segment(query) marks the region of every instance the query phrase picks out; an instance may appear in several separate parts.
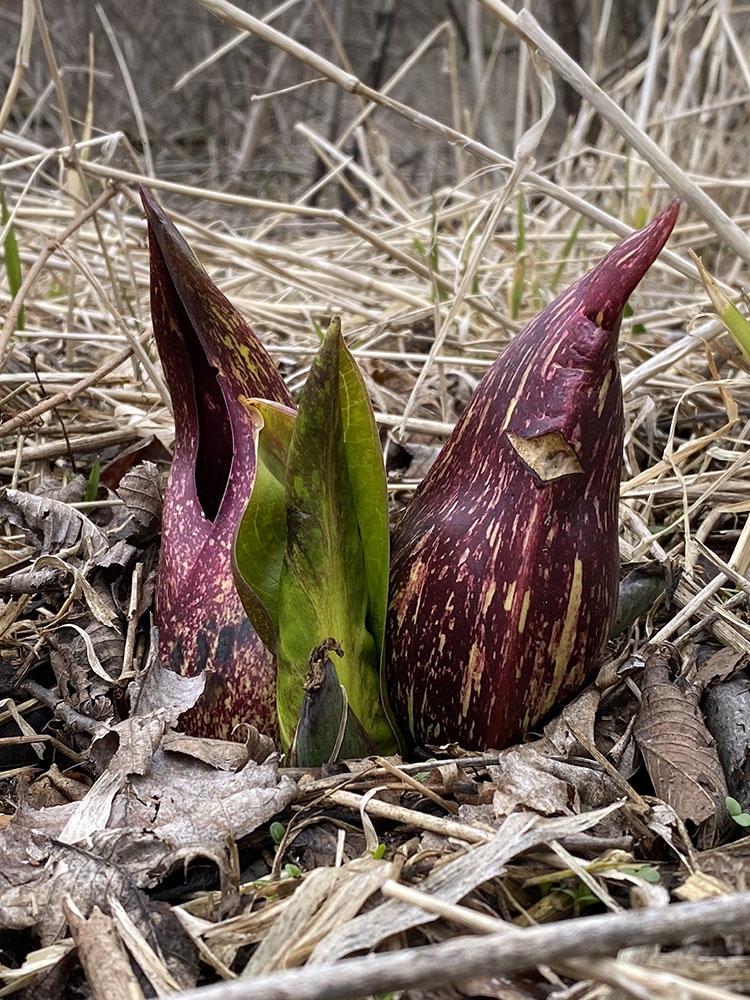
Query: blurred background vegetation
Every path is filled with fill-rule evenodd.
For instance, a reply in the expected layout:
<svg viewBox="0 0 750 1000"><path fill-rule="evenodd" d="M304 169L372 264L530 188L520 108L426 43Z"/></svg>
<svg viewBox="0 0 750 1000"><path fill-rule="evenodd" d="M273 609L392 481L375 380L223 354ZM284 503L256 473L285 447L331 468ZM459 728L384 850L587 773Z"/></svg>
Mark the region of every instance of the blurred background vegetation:
<svg viewBox="0 0 750 1000"><path fill-rule="evenodd" d="M314 80L314 74L298 61L254 37L240 35L192 0L101 0L67 0L44 7L74 121L82 131L89 98L90 63L93 55L93 134L124 131L146 168L163 178L291 201L326 169L310 138L297 128L300 122L333 143L358 111L358 99L332 84ZM511 156L517 138L538 113L538 95L516 38L477 3L443 0L240 0L239 6L353 72L366 84L381 90L399 72L390 95ZM646 54L657 0L618 0L613 6L605 38L596 39L601 5L591 0L533 0L528 5L547 31L600 83L622 79ZM373 116L384 163L395 167L400 182L423 194L455 176L455 152L442 141L406 126L402 120L381 111ZM59 143L59 115L38 33L34 34L30 62L6 127L46 146ZM579 108L580 97L558 78L556 111L545 135L539 159L553 158ZM23 8L20 0L0 5L0 82L12 74ZM354 134L343 146L343 153L362 159L373 154ZM332 186L331 191L347 208L345 187ZM424 44L424 50L410 67L409 57Z"/></svg>

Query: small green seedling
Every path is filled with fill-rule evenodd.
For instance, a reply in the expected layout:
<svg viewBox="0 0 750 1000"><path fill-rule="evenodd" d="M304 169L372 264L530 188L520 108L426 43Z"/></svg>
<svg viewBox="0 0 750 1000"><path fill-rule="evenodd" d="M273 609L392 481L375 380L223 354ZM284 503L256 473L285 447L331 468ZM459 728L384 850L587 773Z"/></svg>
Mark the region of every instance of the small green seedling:
<svg viewBox="0 0 750 1000"><path fill-rule="evenodd" d="M660 874L657 869L649 865L644 865L640 866L634 865L630 866L617 866L619 870L631 875L646 882L654 884L660 882Z"/></svg>
<svg viewBox="0 0 750 1000"><path fill-rule="evenodd" d="M556 270L550 286L550 292L554 293L561 278L566 264L571 255L577 241L580 229L583 223L583 216L579 216L563 248L560 261Z"/></svg>
<svg viewBox="0 0 750 1000"><path fill-rule="evenodd" d="M726 805L730 818L739 826L745 828L750 827L750 814L744 811L740 803L729 795L725 800Z"/></svg>
<svg viewBox="0 0 750 1000"><path fill-rule="evenodd" d="M269 832L276 848L278 848L284 838L286 831L285 827L282 823L275 821L270 825Z"/></svg>
<svg viewBox="0 0 750 1000"><path fill-rule="evenodd" d="M526 239L524 205L523 195L519 195L517 215L516 262L509 299L511 318L516 320L520 313L525 282L526 272Z"/></svg>

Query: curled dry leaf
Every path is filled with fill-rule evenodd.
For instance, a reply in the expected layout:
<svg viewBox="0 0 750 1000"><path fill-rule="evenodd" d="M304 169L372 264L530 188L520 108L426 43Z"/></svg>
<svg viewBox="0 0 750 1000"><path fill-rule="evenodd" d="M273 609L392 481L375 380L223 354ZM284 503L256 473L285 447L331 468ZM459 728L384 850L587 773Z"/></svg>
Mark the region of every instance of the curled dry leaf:
<svg viewBox="0 0 750 1000"><path fill-rule="evenodd" d="M642 692L642 703L636 719L634 734L653 784L656 795L672 806L680 818L695 825L697 842L700 847L710 847L722 832L727 786L714 742L705 725L698 706L701 691L700 687L670 678L670 654L665 647L653 647L646 658Z"/></svg>
<svg viewBox="0 0 750 1000"><path fill-rule="evenodd" d="M171 454L158 438L152 434L123 449L113 460L109 462L101 469L100 478L100 483L110 489L116 491L129 471L138 463L149 466L155 462L169 463L171 459Z"/></svg>
<svg viewBox="0 0 750 1000"><path fill-rule="evenodd" d="M159 532L161 524L161 512L163 500L161 485L161 476L158 468L153 462L142 462L127 473L122 479L116 491L117 495L123 502L136 530L132 537L141 542L148 540Z"/></svg>
<svg viewBox="0 0 750 1000"><path fill-rule="evenodd" d="M502 752L497 765L487 769L496 788L493 800L493 809L496 822L516 811L526 811L546 816L576 815L589 809L613 803L622 796L610 778L600 770L549 757L539 751L532 745L521 745Z"/></svg>
<svg viewBox="0 0 750 1000"><path fill-rule="evenodd" d="M222 740L189 736L178 732L167 732L164 737L162 743L162 748L171 753L183 754L196 760L200 760L218 770L236 772L248 763L249 757L247 747L241 744Z"/></svg>
<svg viewBox="0 0 750 1000"><path fill-rule="evenodd" d="M19 490L5 489L0 491L0 517L7 518L11 524L32 535L39 551L44 554L59 554L61 550L69 551L69 560L75 554L80 561L94 559L110 547L105 535L86 515L65 503L49 498L41 497Z"/></svg>
<svg viewBox="0 0 750 1000"><path fill-rule="evenodd" d="M96 719L111 718L113 711L110 695L112 687L117 681L122 668L125 643L118 630L92 620L85 629L70 621L50 631L47 636L50 647L50 660L61 696L75 708L86 715Z"/></svg>
<svg viewBox="0 0 750 1000"><path fill-rule="evenodd" d="M204 676L185 677L163 667L157 655L158 629L151 629L151 645L147 663L142 675L128 688L134 715L145 716L160 710L168 712L171 724L176 724L179 716L195 704L203 691L205 680Z"/></svg>

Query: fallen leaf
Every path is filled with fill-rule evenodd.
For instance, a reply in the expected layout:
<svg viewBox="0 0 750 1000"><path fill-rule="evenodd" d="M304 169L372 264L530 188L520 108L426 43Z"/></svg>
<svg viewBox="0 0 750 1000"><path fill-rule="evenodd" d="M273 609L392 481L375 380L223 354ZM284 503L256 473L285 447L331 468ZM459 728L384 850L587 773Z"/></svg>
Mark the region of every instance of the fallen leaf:
<svg viewBox="0 0 750 1000"><path fill-rule="evenodd" d="M171 753L179 753L205 763L218 770L227 771L237 771L248 763L249 757L247 747L241 744L223 740L195 737L177 732L167 732L162 741L162 748Z"/></svg>
<svg viewBox="0 0 750 1000"><path fill-rule="evenodd" d="M32 536L41 553L59 555L61 550L69 550L66 559L76 558L80 562L94 558L108 549L109 544L105 535L86 515L65 503L14 489L2 489L0 493L0 516L8 519L10 523Z"/></svg>
<svg viewBox="0 0 750 1000"><path fill-rule="evenodd" d="M150 464L157 462L168 464L171 460L171 454L160 440L153 434L148 437L139 440L124 449L101 469L100 476L101 484L114 491L118 491L121 482L126 475L137 463Z"/></svg>
<svg viewBox="0 0 750 1000"><path fill-rule="evenodd" d="M714 742L704 723L698 707L701 689L684 681L673 681L670 676L670 655L666 647L653 647L647 653L641 693L642 703L636 718L634 733L657 796L672 806L680 818L696 825L696 842L702 847L712 846L725 827L727 787Z"/></svg>
<svg viewBox="0 0 750 1000"><path fill-rule="evenodd" d="M185 677L165 668L161 663L157 655L158 641L158 629L152 629L150 637L150 650L147 663L142 673L130 686L129 693L134 715L145 716L160 710L167 710L171 725L175 725L180 715L193 706L203 692L205 681L204 676Z"/></svg>
<svg viewBox="0 0 750 1000"><path fill-rule="evenodd" d="M161 513L163 501L160 470L153 462L143 462L136 466L123 477L116 491L117 495L125 504L131 529L126 538L142 543L151 539L159 532L161 525Z"/></svg>
<svg viewBox="0 0 750 1000"><path fill-rule="evenodd" d="M694 683L704 691L730 679L740 672L747 665L748 659L747 654L730 648L723 648L714 653L699 666L697 670Z"/></svg>

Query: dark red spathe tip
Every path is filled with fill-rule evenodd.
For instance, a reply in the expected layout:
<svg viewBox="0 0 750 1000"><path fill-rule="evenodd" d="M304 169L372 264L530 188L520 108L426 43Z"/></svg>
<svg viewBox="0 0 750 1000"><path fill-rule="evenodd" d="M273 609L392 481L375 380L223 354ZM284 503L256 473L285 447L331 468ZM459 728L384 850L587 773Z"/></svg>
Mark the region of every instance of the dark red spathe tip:
<svg viewBox="0 0 750 1000"><path fill-rule="evenodd" d="M628 299L663 248L677 220L680 206L679 200L674 200L646 226L634 232L614 246L606 256L582 280L584 287L581 303L585 314L599 326L605 329L613 329Z"/></svg>

